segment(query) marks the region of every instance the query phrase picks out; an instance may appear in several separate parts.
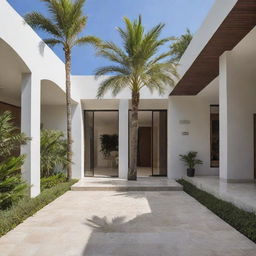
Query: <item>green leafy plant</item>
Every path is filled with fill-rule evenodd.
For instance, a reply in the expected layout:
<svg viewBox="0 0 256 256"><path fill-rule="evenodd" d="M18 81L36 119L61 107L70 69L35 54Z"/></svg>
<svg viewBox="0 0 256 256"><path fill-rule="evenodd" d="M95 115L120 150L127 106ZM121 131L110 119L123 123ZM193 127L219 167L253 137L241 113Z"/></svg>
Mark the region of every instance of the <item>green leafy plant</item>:
<svg viewBox="0 0 256 256"><path fill-rule="evenodd" d="M13 118L11 112L7 111L4 112L4 113L0 115L0 158L5 158L12 155L18 150L20 149L20 146L26 144L26 143L29 139L25 134L20 132L20 129L15 126L13 122Z"/></svg>
<svg viewBox="0 0 256 256"><path fill-rule="evenodd" d="M191 151L189 152L185 155L180 155L180 160L184 162L187 167L191 169L194 169L196 165L200 165L204 163L200 160L196 158L197 156L197 152Z"/></svg>
<svg viewBox="0 0 256 256"><path fill-rule="evenodd" d="M67 156L68 160L67 167L67 176L70 181L72 174L72 140L71 106L71 81L70 77L71 73L71 52L73 47L88 44L97 45L100 41L99 39L93 36L80 36L87 23L87 16L83 15L83 10L86 0L40 0L45 3L49 18L38 12L33 12L26 15L25 20L32 28L46 32L50 36L43 41L50 46L61 45L64 51L65 57L66 85L66 98L67 120Z"/></svg>
<svg viewBox="0 0 256 256"><path fill-rule="evenodd" d="M183 55L193 38L193 36L190 31L191 30L187 29L186 33L177 38L174 39L174 43L170 46L170 53L172 57L171 60L175 62L179 62L179 61Z"/></svg>
<svg viewBox="0 0 256 256"><path fill-rule="evenodd" d="M52 130L48 130L45 129L41 130L41 177L48 177L54 175L55 171L56 171L56 167L60 166L62 169L66 169L65 168L69 162L67 156L67 141L62 131Z"/></svg>
<svg viewBox="0 0 256 256"><path fill-rule="evenodd" d="M20 146L24 144L30 139L24 135L26 134L20 133L19 129L15 126L13 122L13 118L10 112L6 111L0 117L0 209L4 210L10 207L17 202L27 194L27 184L22 180L21 173L21 166L23 165L25 157L24 155L18 156L13 156L20 147Z"/></svg>
<svg viewBox="0 0 256 256"><path fill-rule="evenodd" d="M118 151L118 135L114 134L115 135L110 135L104 134L100 136L101 146L101 151L103 154L105 158L109 157L111 152L114 151Z"/></svg>
<svg viewBox="0 0 256 256"><path fill-rule="evenodd" d="M139 18L133 21L124 17L125 28L117 27L122 43L122 48L112 42L103 42L98 47L97 54L107 59L111 64L97 69L95 73L97 77L104 76L97 92L97 97L100 98L104 96L107 91L112 91L112 94L115 96L124 89L127 88L131 91L132 100L131 121L131 139L130 166L128 174L128 180L137 180L137 156L138 134L138 111L140 100L140 93L142 89L147 88L151 92L156 91L160 94L164 93L168 86L175 86L175 81L178 76L176 69L176 65L170 61L170 51L165 52L161 52L162 46L169 42L172 38L159 38L165 24L159 24L146 32L143 25L141 15Z"/></svg>
<svg viewBox="0 0 256 256"><path fill-rule="evenodd" d="M46 188L47 189L51 188L57 185L58 184L66 182L67 180L64 174L62 173L58 173L58 174L50 176L51 177L47 177L41 178L41 189L43 192Z"/></svg>
<svg viewBox="0 0 256 256"><path fill-rule="evenodd" d="M0 209L4 210L10 207L21 199L26 195L27 185L22 179L21 176L21 172L20 170L25 158L24 156L20 156L18 157L11 157L7 159L7 160L0 163Z"/></svg>

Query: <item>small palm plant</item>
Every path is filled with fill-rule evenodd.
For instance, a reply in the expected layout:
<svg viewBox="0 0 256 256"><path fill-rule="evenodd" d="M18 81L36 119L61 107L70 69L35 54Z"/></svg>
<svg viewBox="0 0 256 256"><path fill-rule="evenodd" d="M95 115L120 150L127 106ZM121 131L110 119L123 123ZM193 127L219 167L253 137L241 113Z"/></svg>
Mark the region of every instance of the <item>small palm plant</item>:
<svg viewBox="0 0 256 256"><path fill-rule="evenodd" d="M87 23L87 16L83 15L83 9L86 0L40 0L46 3L50 17L48 18L37 12L33 12L25 16L25 21L33 28L42 30L48 33L51 37L43 41L50 46L62 45L65 55L66 84L66 97L67 119L67 153L68 157L67 176L70 181L72 174L72 153L71 120L71 82L70 78L71 72L71 51L74 46L86 44L90 44L97 45L100 41L99 39L93 36L85 36L79 37L79 35L83 30Z"/></svg>
<svg viewBox="0 0 256 256"><path fill-rule="evenodd" d="M197 159L197 155L198 153L194 151L190 151L185 155L180 155L180 160L183 161L188 168L187 171L187 176L192 177L194 176L195 170L195 166L203 164L203 162L201 160Z"/></svg>
<svg viewBox="0 0 256 256"><path fill-rule="evenodd" d="M19 156L15 156L20 146L25 144L30 139L24 135L26 134L20 133L18 128L14 126L13 118L10 112L7 111L0 115L0 209L4 210L5 209L10 207L26 195L27 185L22 179L21 174L21 168L24 162L25 156L23 155Z"/></svg>
<svg viewBox="0 0 256 256"><path fill-rule="evenodd" d="M41 170L41 177L48 177L53 175L56 170L57 167L60 167L62 170L65 169L68 163L66 147L67 147L67 141L62 131L53 130L49 130L43 129L41 132L41 156L40 160Z"/></svg>
<svg viewBox="0 0 256 256"><path fill-rule="evenodd" d="M26 144L29 138L23 133L20 133L19 129L15 126L13 122L13 118L11 112L7 111L4 112L4 113L0 115L0 159L5 158L11 155L14 155L20 148L20 146Z"/></svg>
<svg viewBox="0 0 256 256"><path fill-rule="evenodd" d="M122 39L123 47L119 47L112 42L103 42L99 47L97 54L112 62L113 64L97 69L95 73L97 77L104 75L112 75L102 80L97 95L100 99L110 89L115 97L119 92L125 88L129 88L131 92L132 102L131 131L130 169L128 175L128 180L136 180L137 176L137 156L138 134L138 111L140 99L140 92L143 87L147 88L152 92L155 90L162 94L165 92L166 87L175 85L174 79L178 77L175 65L169 61L170 52L163 52L159 54L159 50L163 45L171 40L171 38L158 39L164 27L164 24L160 24L154 27L146 33L143 26L141 16L138 20L132 21L124 17L125 29L118 27L117 29Z"/></svg>

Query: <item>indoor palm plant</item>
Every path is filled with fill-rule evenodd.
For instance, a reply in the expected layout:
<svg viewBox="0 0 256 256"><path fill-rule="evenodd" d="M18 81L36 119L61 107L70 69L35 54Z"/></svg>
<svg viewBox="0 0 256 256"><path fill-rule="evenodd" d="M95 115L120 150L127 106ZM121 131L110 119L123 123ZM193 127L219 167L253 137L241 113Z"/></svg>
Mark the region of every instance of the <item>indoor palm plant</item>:
<svg viewBox="0 0 256 256"><path fill-rule="evenodd" d="M106 159L111 155L111 152L117 152L118 150L118 136L117 134L111 135L106 134L102 134L100 137L101 145L101 151Z"/></svg>
<svg viewBox="0 0 256 256"><path fill-rule="evenodd" d="M188 168L187 169L187 176L190 177L194 177L195 173L195 166L203 164L203 162L199 159L197 159L197 155L198 153L194 151L190 151L185 155L180 155L181 162L182 160Z"/></svg>

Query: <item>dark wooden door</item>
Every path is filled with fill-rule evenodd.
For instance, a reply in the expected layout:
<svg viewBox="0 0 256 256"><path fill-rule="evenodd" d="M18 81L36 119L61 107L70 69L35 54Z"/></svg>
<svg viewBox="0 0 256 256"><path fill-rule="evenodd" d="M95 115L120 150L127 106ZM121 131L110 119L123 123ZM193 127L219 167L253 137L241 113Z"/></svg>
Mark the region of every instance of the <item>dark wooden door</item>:
<svg viewBox="0 0 256 256"><path fill-rule="evenodd" d="M152 165L152 160L151 162L152 154L152 131L151 127L139 127L138 136L138 166L143 167L151 167Z"/></svg>

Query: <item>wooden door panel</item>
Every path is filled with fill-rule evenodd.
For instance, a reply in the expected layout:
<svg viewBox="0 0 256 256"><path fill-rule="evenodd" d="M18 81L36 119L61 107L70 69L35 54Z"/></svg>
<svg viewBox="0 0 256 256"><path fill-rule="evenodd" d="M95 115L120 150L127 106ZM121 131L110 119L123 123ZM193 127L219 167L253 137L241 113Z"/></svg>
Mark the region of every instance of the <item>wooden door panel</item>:
<svg viewBox="0 0 256 256"><path fill-rule="evenodd" d="M152 147L152 132L151 127L139 127L138 138L138 166L143 167L151 167L152 161L151 162L152 153L151 155Z"/></svg>

